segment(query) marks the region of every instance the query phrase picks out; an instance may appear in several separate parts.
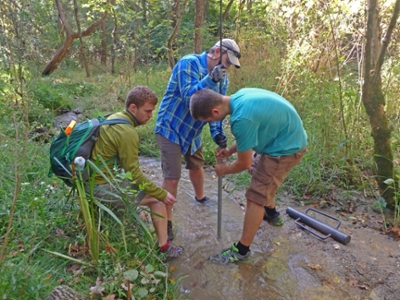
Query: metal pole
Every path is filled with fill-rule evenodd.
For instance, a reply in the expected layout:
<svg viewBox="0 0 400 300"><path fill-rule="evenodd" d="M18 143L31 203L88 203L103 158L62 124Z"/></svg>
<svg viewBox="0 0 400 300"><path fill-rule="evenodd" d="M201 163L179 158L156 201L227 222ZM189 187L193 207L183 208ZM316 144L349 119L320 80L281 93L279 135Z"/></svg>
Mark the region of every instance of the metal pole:
<svg viewBox="0 0 400 300"><path fill-rule="evenodd" d="M312 234L324 240L330 237L339 242L346 245L350 242L351 238L350 236L338 230L339 225L340 227L340 222L338 219L314 209L308 209L305 214L298 211L290 207L286 208L286 213L292 218L296 219L295 223L300 227L308 231ZM310 210L318 213L335 220L339 222L336 228L334 228L306 214ZM326 235L325 237L322 236L310 230L306 227L302 224L304 224Z"/></svg>
<svg viewBox="0 0 400 300"><path fill-rule="evenodd" d="M222 213L222 176L218 176L218 211L217 236L219 240L221 237L221 233ZM220 55L219 64L223 63L222 62L222 0L220 0L220 51ZM223 80L222 80L219 85L220 94L222 94L222 84ZM223 122L222 119L220 124L221 128L221 134L222 132L222 126ZM218 161L219 164L222 161Z"/></svg>

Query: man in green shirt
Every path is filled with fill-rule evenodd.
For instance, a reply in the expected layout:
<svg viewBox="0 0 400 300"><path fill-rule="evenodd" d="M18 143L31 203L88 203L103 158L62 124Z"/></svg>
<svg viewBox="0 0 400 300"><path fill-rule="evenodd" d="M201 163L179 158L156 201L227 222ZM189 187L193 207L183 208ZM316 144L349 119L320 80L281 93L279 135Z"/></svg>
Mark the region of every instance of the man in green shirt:
<svg viewBox="0 0 400 300"><path fill-rule="evenodd" d="M100 156L104 161L108 162L108 169L114 172L114 164L116 163L120 169L132 173L132 182L123 184L130 184L129 188L138 191L135 197L130 197L130 201L149 207L152 212L152 219L158 240L158 244L161 252L166 254L167 259L178 257L183 251L182 247L173 245L168 239L167 234L167 214L166 205L172 205L177 202L175 197L164 189L156 185L145 176L140 169L138 149L139 143L139 137L135 127L146 124L148 120L152 117L152 113L158 101L156 95L147 86L137 86L129 91L126 100L126 110L111 115L107 119L122 118L127 120L132 124L121 124L105 125L101 126L99 135L91 155L91 161L97 161ZM112 205L118 209L126 205L119 199L117 199L104 190L112 191L113 189L101 174L96 174L95 181L96 186L94 190L94 195L101 199L114 200ZM104 175L108 173L105 167L101 168ZM139 192L139 185L143 189ZM161 215L163 218L156 216Z"/></svg>

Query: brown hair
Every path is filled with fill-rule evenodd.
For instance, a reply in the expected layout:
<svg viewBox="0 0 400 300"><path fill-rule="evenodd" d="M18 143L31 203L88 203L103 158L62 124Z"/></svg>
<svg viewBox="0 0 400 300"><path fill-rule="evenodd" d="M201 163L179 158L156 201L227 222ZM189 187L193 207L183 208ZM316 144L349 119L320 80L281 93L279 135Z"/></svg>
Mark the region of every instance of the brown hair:
<svg viewBox="0 0 400 300"><path fill-rule="evenodd" d="M204 89L196 92L191 96L190 103L190 112L194 119L202 118L206 119L212 116L212 109L221 104L223 96L215 91L208 89Z"/></svg>
<svg viewBox="0 0 400 300"><path fill-rule="evenodd" d="M127 109L131 104L135 104L138 108L142 106L146 103L149 102L155 105L156 105L158 101L157 97L153 91L146 86L137 86L135 87L129 91L125 102Z"/></svg>

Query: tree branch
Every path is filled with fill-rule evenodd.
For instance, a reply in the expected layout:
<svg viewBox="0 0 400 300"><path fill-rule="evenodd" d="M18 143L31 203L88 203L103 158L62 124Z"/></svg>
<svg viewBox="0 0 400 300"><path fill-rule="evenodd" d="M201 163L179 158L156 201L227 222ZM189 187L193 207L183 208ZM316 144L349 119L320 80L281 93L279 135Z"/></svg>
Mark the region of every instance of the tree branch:
<svg viewBox="0 0 400 300"><path fill-rule="evenodd" d="M400 10L400 0L396 0L396 1L390 23L388 27L385 35L382 42L382 46L376 65L375 72L375 76L379 73L383 64L385 54L391 39L392 32L396 25Z"/></svg>

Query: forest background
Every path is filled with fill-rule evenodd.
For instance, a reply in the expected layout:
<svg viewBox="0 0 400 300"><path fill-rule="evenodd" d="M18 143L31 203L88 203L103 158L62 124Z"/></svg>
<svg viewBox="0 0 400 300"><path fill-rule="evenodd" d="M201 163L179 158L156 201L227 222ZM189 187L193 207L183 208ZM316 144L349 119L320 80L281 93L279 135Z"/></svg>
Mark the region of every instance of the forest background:
<svg viewBox="0 0 400 300"><path fill-rule="evenodd" d="M371 205L383 213L390 212L384 229L397 228L400 214L398 181L400 136L399 126L400 28L398 19L400 1L300 1L292 0L276 1L236 0L222 1L183 0L167 1L121 1L11 0L1 4L0 42L0 145L1 213L0 294L13 299L44 299L55 285L67 283L84 292L91 283L105 295L115 293L126 298L127 290L116 285L137 282L133 291L137 297L161 294L163 298L176 296L176 283L171 276L171 269L155 258L146 264L134 263L121 272L120 262L129 256L117 251L106 251L108 246L116 247L119 236L103 238L104 246L95 268L79 261L77 272L70 271L72 252L85 253L86 236L78 219L79 206L66 197L68 190L56 178L48 178L49 143L57 132L53 117L70 110L83 109L83 119L123 109L126 92L135 85L148 85L161 99L174 64L183 55L209 49L222 37L237 40L241 50L241 68L229 72L231 94L244 87L257 87L274 91L291 101L302 118L309 137L309 150L301 165L293 170L283 188L289 190L296 202L335 205L339 202L351 211L353 194L370 198ZM140 129L141 155L159 156L152 132L154 120ZM213 151L215 146L205 129L204 139L207 164L215 162ZM245 174L228 178L239 188L249 181ZM106 278L111 271L116 279L98 283L94 278ZM69 258L54 254L67 252ZM148 287L149 275L153 281ZM159 277L169 279L157 281Z"/></svg>

